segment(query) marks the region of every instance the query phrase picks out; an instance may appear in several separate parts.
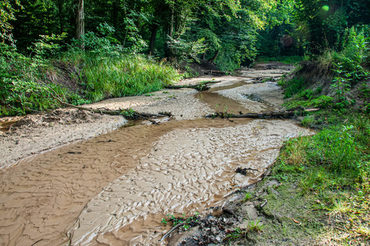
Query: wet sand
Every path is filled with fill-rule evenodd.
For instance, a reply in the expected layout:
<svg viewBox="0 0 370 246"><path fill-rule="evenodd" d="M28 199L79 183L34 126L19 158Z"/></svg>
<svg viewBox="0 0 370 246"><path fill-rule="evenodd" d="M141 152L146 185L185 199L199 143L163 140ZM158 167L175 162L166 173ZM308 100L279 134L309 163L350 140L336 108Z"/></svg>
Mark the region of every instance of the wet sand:
<svg viewBox="0 0 370 246"><path fill-rule="evenodd" d="M13 134L3 134L2 142L10 155L3 155L7 165L16 165L0 170L0 245L115 245L156 245L166 229L158 221L165 213L178 213L206 212L208 207L223 201L224 196L236 188L255 182L274 161L283 143L287 138L312 133L297 126L292 121L272 120L214 120L198 119L206 114L217 111L256 112L279 108L282 101L282 93L275 83L253 84L253 79L261 74L278 77L283 71L247 71L242 77L225 76L217 78L218 84L213 84L209 92L199 93L192 89L169 90L153 93L147 96L113 99L87 106L97 108L104 107L113 109L130 107L140 112L156 113L170 110L177 119L197 119L193 120L170 121L156 125L141 124L123 128L88 140L75 143L16 162L16 160L81 138L74 135L81 128L92 132L87 138L105 132L93 130L101 128L108 130L103 121L81 122L70 125L58 122L24 129ZM235 175L235 169L240 166L257 169L249 176ZM255 94L264 101L254 101L243 94ZM180 82L191 84L197 79ZM67 137L66 131L71 133L72 138Z"/></svg>

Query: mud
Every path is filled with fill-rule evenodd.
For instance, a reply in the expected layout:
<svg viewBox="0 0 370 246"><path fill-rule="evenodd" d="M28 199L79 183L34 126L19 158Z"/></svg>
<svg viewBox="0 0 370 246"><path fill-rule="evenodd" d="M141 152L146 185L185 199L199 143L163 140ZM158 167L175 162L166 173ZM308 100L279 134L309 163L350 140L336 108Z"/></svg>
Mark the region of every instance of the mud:
<svg viewBox="0 0 370 246"><path fill-rule="evenodd" d="M38 245L60 245L69 241L66 233L73 225L82 210L91 199L110 183L138 165L140 159L150 153L153 143L162 135L176 128L221 127L231 123L227 121L214 121L200 120L198 121L175 121L160 125L139 125L122 129L82 142L73 144L26 159L7 169L0 170L0 245L30 245L38 241Z"/></svg>
<svg viewBox="0 0 370 246"><path fill-rule="evenodd" d="M88 243L95 236L111 232L119 238L126 238L127 242L133 245L148 245L157 242L161 233L147 229L146 234L126 226L139 219L147 219L152 214L176 214L202 212L208 207L216 204L234 189L255 182L274 161L284 140L301 135L307 135L308 131L298 127L289 121L273 121L255 120L245 124L219 128L206 128L176 129L162 136L154 144L149 154L139 160L139 165L134 169L120 177L104 188L100 194L89 202L80 215L74 229L70 231L73 245ZM251 168L257 170L248 177L235 175L235 169L240 166ZM120 233L120 228L127 228ZM99 236L100 241L105 236ZM178 144L181 139L181 145Z"/></svg>
<svg viewBox="0 0 370 246"><path fill-rule="evenodd" d="M6 167L16 164L16 161L39 153L48 150L73 142L83 140L100 135L119 128L127 122L123 117L117 116L100 115L74 109L61 109L50 113L42 114L30 115L23 117L12 117L1 119L1 124L3 131L0 135L0 169Z"/></svg>
<svg viewBox="0 0 370 246"><path fill-rule="evenodd" d="M143 96L139 96L119 98L111 99L90 105L86 105L86 107L97 108L108 108L110 109L131 108L139 112L156 114L160 112L171 112L176 120L187 120L200 118L209 113L214 112L207 104L194 97L198 92L194 89L180 89L178 90L164 90L147 94Z"/></svg>

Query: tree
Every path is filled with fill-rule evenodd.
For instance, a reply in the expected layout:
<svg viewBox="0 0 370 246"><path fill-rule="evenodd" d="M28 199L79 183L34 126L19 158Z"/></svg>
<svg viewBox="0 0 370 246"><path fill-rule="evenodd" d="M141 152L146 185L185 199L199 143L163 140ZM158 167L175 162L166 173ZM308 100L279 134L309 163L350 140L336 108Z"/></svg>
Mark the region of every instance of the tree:
<svg viewBox="0 0 370 246"><path fill-rule="evenodd" d="M79 39L84 35L85 31L84 11L84 0L76 0L77 4L77 8L76 23L76 38Z"/></svg>
<svg viewBox="0 0 370 246"><path fill-rule="evenodd" d="M20 4L19 0L13 1L13 5L12 5L10 0L2 0L0 3L0 38L2 43L8 42L12 44L14 43L13 36L12 32L13 26L11 23L11 21L15 20L15 10L14 5L16 6L20 6Z"/></svg>

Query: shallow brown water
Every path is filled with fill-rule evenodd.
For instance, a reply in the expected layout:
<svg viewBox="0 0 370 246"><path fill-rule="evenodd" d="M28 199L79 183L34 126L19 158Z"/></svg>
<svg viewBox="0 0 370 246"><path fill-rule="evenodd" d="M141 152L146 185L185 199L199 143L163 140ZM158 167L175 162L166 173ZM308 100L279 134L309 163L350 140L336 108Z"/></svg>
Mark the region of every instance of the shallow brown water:
<svg viewBox="0 0 370 246"><path fill-rule="evenodd" d="M81 143L73 144L45 153L23 161L12 167L0 171L0 245L30 245L38 241L37 245L59 245L68 241L67 232L72 226L86 203L100 192L106 186L111 182L134 168L139 164L139 160L147 155L152 148L152 144L162 135L176 128L222 127L237 124L222 120L209 121L205 120L195 121L175 121L157 126L149 126L139 125L118 130Z"/></svg>
<svg viewBox="0 0 370 246"><path fill-rule="evenodd" d="M199 92L195 97L205 103L211 108L217 112L225 112L235 114L243 113L247 113L250 111L243 106L243 105L236 101L230 98L226 97L214 92L236 88L247 84L244 82L237 82L230 85L215 87L207 91Z"/></svg>

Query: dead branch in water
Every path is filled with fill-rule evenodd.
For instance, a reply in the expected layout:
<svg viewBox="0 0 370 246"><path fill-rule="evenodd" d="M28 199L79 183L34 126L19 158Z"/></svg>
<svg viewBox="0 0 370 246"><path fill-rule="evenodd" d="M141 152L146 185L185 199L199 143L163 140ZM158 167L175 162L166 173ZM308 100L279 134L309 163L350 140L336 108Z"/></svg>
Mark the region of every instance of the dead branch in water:
<svg viewBox="0 0 370 246"><path fill-rule="evenodd" d="M144 113L140 113L135 111L131 109L122 109L114 110L103 108L99 108L95 109L91 108L78 106L64 102L61 98L58 97L56 92L50 87L49 88L56 94L51 96L55 99L61 104L67 107L75 108L81 110L88 111L94 113L104 114L111 115L119 115L123 116L127 119L132 120L145 120L153 118L168 117L173 117L172 113L168 112L161 112L157 114Z"/></svg>
<svg viewBox="0 0 370 246"><path fill-rule="evenodd" d="M219 112L214 113L216 114L212 114L206 115L206 118L245 118L264 119L289 119L294 117L295 116L295 112L291 111L284 111L280 112L276 112L260 113L255 113L239 114L239 115L227 113Z"/></svg>
<svg viewBox="0 0 370 246"><path fill-rule="evenodd" d="M209 81L207 82L201 83L193 85L169 85L164 87L167 89L178 89L187 88L196 89L198 91L205 91L211 88L207 85L209 84L220 83L217 81Z"/></svg>

